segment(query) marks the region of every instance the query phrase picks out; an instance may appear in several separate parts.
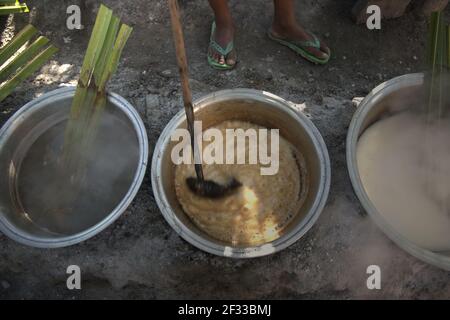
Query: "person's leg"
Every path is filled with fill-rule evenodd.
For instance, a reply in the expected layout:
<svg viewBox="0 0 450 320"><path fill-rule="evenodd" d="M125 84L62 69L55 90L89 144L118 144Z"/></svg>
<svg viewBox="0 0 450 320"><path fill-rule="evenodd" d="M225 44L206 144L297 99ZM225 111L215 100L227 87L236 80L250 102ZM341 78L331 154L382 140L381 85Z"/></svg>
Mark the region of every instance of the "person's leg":
<svg viewBox="0 0 450 320"><path fill-rule="evenodd" d="M307 41L314 39L309 33L304 30L302 26L298 23L296 18L294 0L274 0L274 17L271 32L274 36L288 40ZM319 59L325 59L330 54L329 48L322 41L320 49L312 48L307 48L308 51Z"/></svg>
<svg viewBox="0 0 450 320"><path fill-rule="evenodd" d="M234 25L232 17L228 5L227 0L209 0L210 5L214 12L215 18L216 27L215 36L215 40L220 46L224 48L233 40L234 36ZM209 54L217 63L224 64L233 65L236 63L236 59L235 50L233 50L225 57L218 52L210 46L208 50L209 50Z"/></svg>

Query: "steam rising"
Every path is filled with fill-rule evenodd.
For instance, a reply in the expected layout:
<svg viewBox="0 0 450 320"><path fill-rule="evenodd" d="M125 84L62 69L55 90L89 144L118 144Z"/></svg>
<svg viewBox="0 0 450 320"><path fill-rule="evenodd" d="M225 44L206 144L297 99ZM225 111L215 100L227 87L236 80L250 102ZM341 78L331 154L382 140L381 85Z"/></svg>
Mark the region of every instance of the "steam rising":
<svg viewBox="0 0 450 320"><path fill-rule="evenodd" d="M416 96L400 92L398 96L389 101L392 113L369 127L359 139L357 154L358 166L364 187L371 201L390 226L408 240L423 248L435 251L450 251L450 119L448 115L446 104L432 99L430 104L426 104L423 93L420 100Z"/></svg>
<svg viewBox="0 0 450 320"><path fill-rule="evenodd" d="M139 154L137 139L131 126L124 117L107 107L101 116L96 133L91 142L89 148L74 148L71 153L72 159L79 166L66 166L61 160L61 153L64 140L64 132L67 122L63 121L54 126L41 135L29 149L22 163L17 180L17 190L23 211L34 224L46 231L58 234L73 234L84 230L96 224L112 211L124 197L133 180L137 165ZM83 172L83 179L76 178L79 172Z"/></svg>

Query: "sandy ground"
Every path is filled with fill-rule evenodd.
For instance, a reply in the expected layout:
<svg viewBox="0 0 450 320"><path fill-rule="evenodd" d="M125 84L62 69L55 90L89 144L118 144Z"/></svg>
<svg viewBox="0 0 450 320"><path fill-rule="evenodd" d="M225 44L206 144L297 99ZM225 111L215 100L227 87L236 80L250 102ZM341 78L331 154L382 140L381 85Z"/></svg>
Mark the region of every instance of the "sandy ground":
<svg viewBox="0 0 450 320"><path fill-rule="evenodd" d="M363 26L355 26L350 19L351 0L298 0L298 14L303 23L326 40L335 53L331 62L322 68L299 59L294 53L268 40L265 33L271 22L272 6L269 0L230 1L238 29L236 41L240 62L235 71L218 73L207 66L205 56L212 16L206 0L185 0L180 2L184 13L184 22L193 88L196 96L226 88L246 87L266 90L299 104L299 110L308 115L322 133L329 149L332 166L332 184L328 203L317 223L306 236L289 248L272 256L250 260L230 260L203 253L182 240L166 223L156 205L152 192L148 171L139 193L132 204L118 221L97 236L81 244L62 249L52 250L33 249L17 244L0 234L0 298L175 298L179 299L196 298L436 298L450 298L450 274L421 262L405 253L383 235L365 213L353 192L346 169L345 156L345 137L354 109L351 103L352 97L365 95L380 82L398 75L422 70L425 28L425 20L411 13L399 19L382 23L382 31L369 31ZM167 7L164 0L145 0L123 1L103 0L122 15L122 19L136 28L127 46L121 66L109 88L124 96L136 107L146 124L151 152L160 133L169 120L182 107ZM78 32L65 29L66 7L78 1L27 0L33 11L31 16L16 16L11 31L18 30L29 20L36 25L62 49L52 62L44 66L41 73L25 83L0 106L0 124L4 123L18 108L31 99L64 83L75 83L89 35L89 27ZM82 291L66 290L66 267L72 264L80 265L82 272ZM382 268L382 290L369 291L366 286L366 267L373 263ZM91 26L99 1L87 0L84 17L87 26Z"/></svg>

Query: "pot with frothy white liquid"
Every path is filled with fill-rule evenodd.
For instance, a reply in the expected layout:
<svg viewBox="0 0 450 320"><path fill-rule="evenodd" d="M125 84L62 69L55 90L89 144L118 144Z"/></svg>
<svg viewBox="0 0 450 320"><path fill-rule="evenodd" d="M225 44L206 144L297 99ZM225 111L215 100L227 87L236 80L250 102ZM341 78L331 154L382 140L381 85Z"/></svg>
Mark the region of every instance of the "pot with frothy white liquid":
<svg viewBox="0 0 450 320"><path fill-rule="evenodd" d="M347 164L353 188L361 203L370 216L386 235L400 247L421 260L444 269L450 270L450 251L445 250L432 250L421 243L420 239L407 238L405 232L400 232L398 226L408 225L416 230L423 231L429 230L422 223L413 219L407 218L408 212L401 213L407 221L396 220L396 223L402 223L396 227L388 221L393 217L386 212L381 212L379 207L374 204L374 195L366 190L374 190L374 186L365 184L370 184L369 179L364 183L362 177L366 177L362 172L362 167L358 166L358 143L365 132L375 124L403 115L407 111L412 111L421 116L423 112L424 75L420 73L409 74L392 79L378 86L361 102L352 120L347 137ZM406 160L403 165L410 165L413 161ZM389 201L389 197L397 196L389 193L385 201ZM398 127L399 133L407 128ZM412 177L414 185L420 183ZM416 199L410 199L411 204ZM425 218L428 212L423 212Z"/></svg>

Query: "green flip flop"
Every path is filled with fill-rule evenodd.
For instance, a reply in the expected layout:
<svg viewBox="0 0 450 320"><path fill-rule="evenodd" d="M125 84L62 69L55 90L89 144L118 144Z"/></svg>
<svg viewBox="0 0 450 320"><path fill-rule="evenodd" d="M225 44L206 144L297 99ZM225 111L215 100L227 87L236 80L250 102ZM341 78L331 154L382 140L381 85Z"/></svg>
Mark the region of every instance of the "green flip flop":
<svg viewBox="0 0 450 320"><path fill-rule="evenodd" d="M270 30L268 32L268 37L273 40L283 45L288 47L301 56L307 60L314 63L323 65L327 63L331 56L331 51L325 52L328 56L327 58L321 59L315 56L306 50L306 48L313 48L320 49L321 43L319 39L314 34L310 33L314 40L306 41L298 41L288 40L280 38L274 36Z"/></svg>
<svg viewBox="0 0 450 320"><path fill-rule="evenodd" d="M212 24L211 30L210 43L209 45L216 51L225 57L234 49L234 42L233 40L229 42L227 46L224 48L221 46L214 40L215 38L216 25L214 20ZM208 60L208 64L212 67L218 70L229 70L234 68L236 64L232 65L228 65L227 63L221 64L216 61L210 54L210 51L208 50L207 58Z"/></svg>

